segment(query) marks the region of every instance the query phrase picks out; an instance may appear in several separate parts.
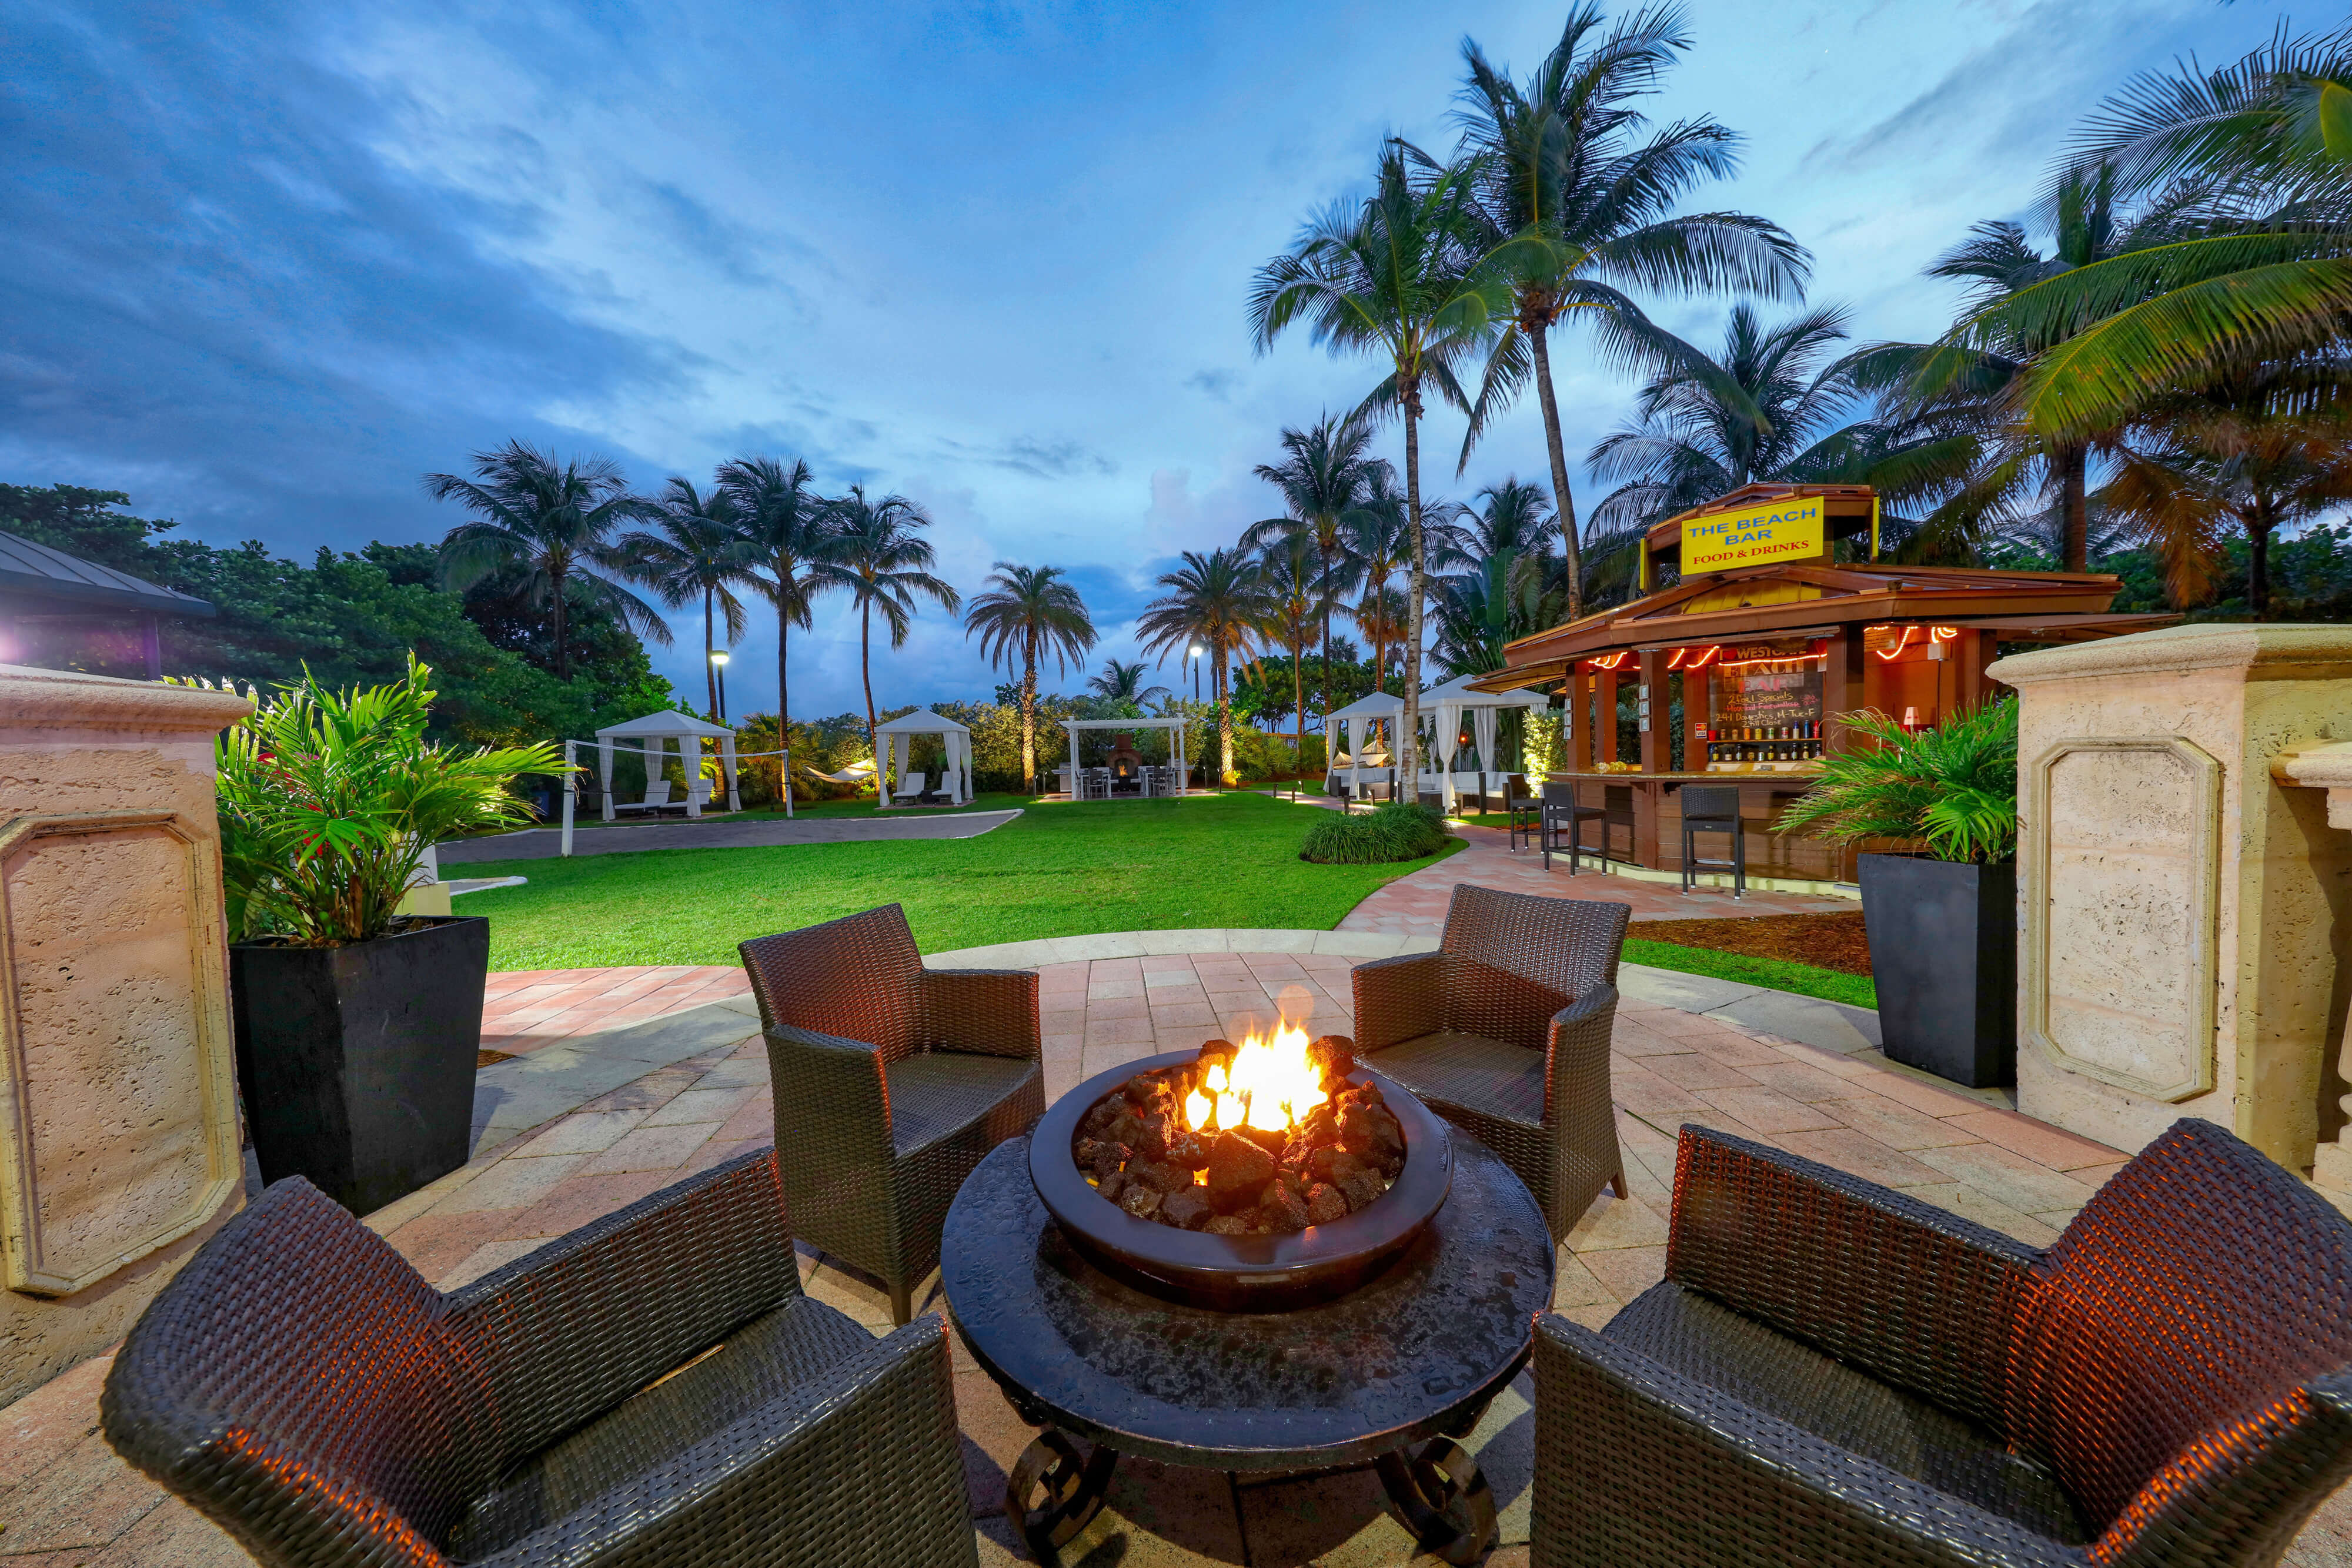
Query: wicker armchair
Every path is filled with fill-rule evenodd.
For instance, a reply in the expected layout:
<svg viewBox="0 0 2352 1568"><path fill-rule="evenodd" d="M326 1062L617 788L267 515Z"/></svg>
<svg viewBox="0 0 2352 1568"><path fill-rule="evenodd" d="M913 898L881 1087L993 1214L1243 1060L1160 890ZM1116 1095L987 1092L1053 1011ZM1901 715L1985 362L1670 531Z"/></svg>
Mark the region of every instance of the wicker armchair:
<svg viewBox="0 0 2352 1568"><path fill-rule="evenodd" d="M100 1401L104 1433L121 1457L214 1520L269 1568L437 1568L446 1563L595 1565L976 1563L943 1329L934 1317L880 1339L802 1292L771 1150L761 1150L659 1192L447 1296L436 1291L391 1247L300 1177L278 1182L209 1242L146 1311L119 1354Z"/></svg>
<svg viewBox="0 0 2352 1568"><path fill-rule="evenodd" d="M1555 1237L1565 1236L1605 1185L1627 1192L1610 1092L1609 1051L1618 995L1614 985L1630 912L1629 904L1535 897L1460 883L1454 891L1439 951L1363 964L1352 973L1358 1053L1498 1154L1535 1194Z"/></svg>
<svg viewBox="0 0 2352 1568"><path fill-rule="evenodd" d="M2217 1126L2184 1119L2111 1178L2046 1252L1810 1161L1692 1127L1682 1133L1666 1277L1595 1333L1554 1316L1538 1320L1534 1563L1540 1568L1808 1563L2200 1568L2275 1563L2315 1506L2352 1472L2352 1226L2299 1180Z"/></svg>
<svg viewBox="0 0 2352 1568"><path fill-rule="evenodd" d="M803 1239L881 1278L889 1289L896 1322L909 1321L912 1288L937 1266L946 1212L965 1177L998 1143L1026 1134L1045 1111L1037 975L1028 970L926 970L901 908L894 904L803 929L746 942L740 947L763 1022L772 1070L778 1148L787 1205Z"/></svg>

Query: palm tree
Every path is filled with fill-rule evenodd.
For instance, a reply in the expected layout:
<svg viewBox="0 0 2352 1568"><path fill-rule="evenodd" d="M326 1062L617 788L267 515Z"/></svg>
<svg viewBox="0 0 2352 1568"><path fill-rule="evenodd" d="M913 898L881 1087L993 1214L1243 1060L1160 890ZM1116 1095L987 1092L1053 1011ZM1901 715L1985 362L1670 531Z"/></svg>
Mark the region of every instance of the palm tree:
<svg viewBox="0 0 2352 1568"><path fill-rule="evenodd" d="M906 644L919 593L952 612L960 608L961 597L952 587L929 571L936 558L930 544L919 535L932 521L917 504L895 493L870 500L860 486L852 486L849 495L828 504L827 513L834 541L827 558L811 563L815 577L853 595L861 617L861 671L873 755L879 760L878 728L870 680L870 622L877 612L885 618L894 650Z"/></svg>
<svg viewBox="0 0 2352 1568"><path fill-rule="evenodd" d="M1168 651L1199 643L1211 658L1213 695L1218 713L1221 782L1234 775L1233 717L1228 676L1229 659L1248 653L1264 615L1258 565L1238 551L1218 549L1206 555L1185 550L1181 567L1157 579L1158 586L1170 591L1148 604L1137 623L1142 649L1164 656Z"/></svg>
<svg viewBox="0 0 2352 1568"><path fill-rule="evenodd" d="M1330 582L1345 552L1349 516L1360 499L1378 460L1367 456L1371 434L1365 422L1353 416L1336 416L1327 412L1307 432L1286 426L1279 439L1286 455L1280 464L1257 465L1256 476L1275 486L1283 497L1288 515L1254 524L1241 538L1241 549L1256 551L1276 538L1302 535L1309 539L1318 558L1320 580ZM1331 604L1328 597L1319 612L1324 670L1320 699L1325 714L1332 711L1329 688Z"/></svg>
<svg viewBox="0 0 2352 1568"><path fill-rule="evenodd" d="M1126 664L1112 657L1107 660L1102 671L1088 680L1087 689L1097 696L1114 703L1131 703L1139 707L1156 698L1164 698L1173 695L1169 687L1156 685L1146 686L1143 683L1146 665L1141 660Z"/></svg>
<svg viewBox="0 0 2352 1568"><path fill-rule="evenodd" d="M835 585L814 570L834 547L828 504L811 490L812 475L805 462L794 459L789 465L771 456L731 460L718 470L719 488L734 506L739 530L764 575L753 580L775 612L778 630L778 734L790 745L788 639L791 627L812 628L812 601Z"/></svg>
<svg viewBox="0 0 2352 1568"><path fill-rule="evenodd" d="M1375 355L1387 368L1357 413L1398 413L1404 425L1407 510L1411 538L1403 724L1400 727L1399 776L1413 778L1427 564L1421 492L1419 434L1425 390L1465 412L1469 409L1454 369L1489 346L1512 301L1506 271L1521 242L1514 240L1496 251L1482 251L1475 194L1486 170L1476 158L1439 166L1394 137L1383 146L1375 192L1359 204L1337 204L1308 223L1294 249L1259 268L1248 308L1255 345L1264 353L1292 322L1307 320L1317 341L1333 350Z"/></svg>
<svg viewBox="0 0 2352 1568"><path fill-rule="evenodd" d="M2168 242L2104 257L1981 305L1951 336L1962 346L1994 347L2016 340L2053 344L2026 374L2018 399L2025 418L2046 437L2078 439L2123 425L2153 396L2195 386L2252 361L2325 350L2338 340L2352 306L2352 27L2317 37L2281 37L2234 64L2206 74L2193 65L2134 77L2079 131L2044 205L2055 213L2068 183L2111 177L2119 199L2162 189L2162 204L2196 218Z"/></svg>
<svg viewBox="0 0 2352 1568"><path fill-rule="evenodd" d="M1821 306L1769 329L1748 303L1734 306L1717 357L1691 349L1642 388L1633 421L1595 444L1586 461L1598 478L1619 486L1593 509L1591 529L1618 536L1754 481L1780 479L1801 470L1851 401L1851 390L1840 365L1822 366L1831 348L1846 335L1844 310Z"/></svg>
<svg viewBox="0 0 2352 1568"><path fill-rule="evenodd" d="M1516 85L1468 39L1462 45L1467 79L1460 94L1465 146L1483 156L1478 208L1484 249L1499 252L1513 237L1538 240L1513 251L1510 324L1495 343L1462 449L1462 467L1489 422L1533 379L1543 418L1555 497L1564 525L1570 620L1581 616L1577 524L1550 364L1549 333L1571 311L1591 322L1610 357L1654 357L1659 335L1622 287L1631 286L1687 293L1735 289L1772 298L1801 296L1811 258L1780 225L1735 212L1675 215L1669 211L1694 184L1736 172L1738 136L1708 118L1679 122L1653 133L1632 100L1654 91L1663 72L1690 43L1679 8L1645 8L1603 30L1600 6L1586 0L1571 8L1559 42L1524 86Z"/></svg>
<svg viewBox="0 0 2352 1568"><path fill-rule="evenodd" d="M757 584L756 559L741 531L740 515L730 494L717 487L704 493L684 477L672 476L654 504L652 532L632 532L618 542L632 562L632 573L672 609L685 608L699 598L705 622L705 668L710 721L719 723L718 673L714 661L714 614L723 613L729 643L742 636L747 620L743 604L733 590Z"/></svg>
<svg viewBox="0 0 2352 1568"><path fill-rule="evenodd" d="M2352 500L2352 424L2340 406L2315 414L2297 411L2313 388L2341 388L2352 375L2352 364L2305 360L2235 377L2203 392L2158 398L2137 420L2113 477L2101 495L2109 516L2141 531L2164 562L2168 594L2182 607L2205 601L2219 568L2223 536L2234 528L2248 540L2248 602L2255 620L2270 619L2269 548L2274 531L2338 510Z"/></svg>
<svg viewBox="0 0 2352 1568"><path fill-rule="evenodd" d="M1313 538L1302 531L1268 542L1257 558L1263 609L1260 631L1289 651L1293 678L1294 745L1304 762L1304 647L1313 641L1319 615L1327 632L1331 600ZM1324 684L1328 695L1328 669Z"/></svg>
<svg viewBox="0 0 2352 1568"><path fill-rule="evenodd" d="M1034 727L1037 669L1041 653L1053 653L1061 670L1093 648L1097 633L1076 587L1055 567L1028 568L999 560L984 591L975 596L965 614L967 635L979 634L983 656L1012 670L1017 652L1021 678L1022 765L1025 790L1035 792Z"/></svg>
<svg viewBox="0 0 2352 1568"><path fill-rule="evenodd" d="M1390 579L1412 559L1412 538L1404 497L1396 489L1393 467L1384 462L1376 462L1368 476L1361 504L1348 515L1343 534L1343 557L1331 585L1332 592L1359 592L1360 603L1349 615L1373 645L1374 691L1384 692L1388 648L1404 636L1403 618L1377 615L1368 619L1364 606L1387 602Z"/></svg>
<svg viewBox="0 0 2352 1568"><path fill-rule="evenodd" d="M2055 436L2020 415L2038 365L2064 348L2084 323L2074 320L2043 324L2055 336L2028 337L2026 321L2002 308L2048 283L2110 259L2163 246L2179 229L2179 214L2163 205L2128 219L2118 211L2113 176L2096 172L2061 182L2049 255L2033 246L2021 225L2007 221L1980 223L1927 269L1929 276L1969 281L1967 312L1949 335L1933 345L1879 345L1851 356L1848 365L1857 388L1891 393L1899 413L1975 432L1983 445L1977 471L1953 510L1969 518L2016 509L2021 492L2037 492L2062 518L2060 565L2068 572L2088 570L2090 466L2094 458L2115 448L2114 429Z"/></svg>
<svg viewBox="0 0 2352 1568"><path fill-rule="evenodd" d="M473 480L438 472L423 476L425 491L436 500L457 500L478 517L449 530L440 547L439 565L444 585L458 594L494 573L512 575L528 603L548 606L557 679L571 678L565 611L572 595L612 612L629 630L667 647L672 635L658 612L615 580L628 572L628 561L610 539L615 528L647 514L647 504L630 494L618 466L604 457L559 461L551 454L515 440L505 446L472 455Z"/></svg>

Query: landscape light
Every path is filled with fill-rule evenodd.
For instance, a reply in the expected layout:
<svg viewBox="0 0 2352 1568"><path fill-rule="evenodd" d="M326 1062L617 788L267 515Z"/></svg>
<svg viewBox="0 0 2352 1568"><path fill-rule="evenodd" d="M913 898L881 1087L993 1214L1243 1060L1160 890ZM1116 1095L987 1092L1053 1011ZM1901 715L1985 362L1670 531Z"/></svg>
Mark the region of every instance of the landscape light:
<svg viewBox="0 0 2352 1568"><path fill-rule="evenodd" d="M724 666L730 662L730 655L726 650L715 650L709 654L709 660L714 665Z"/></svg>

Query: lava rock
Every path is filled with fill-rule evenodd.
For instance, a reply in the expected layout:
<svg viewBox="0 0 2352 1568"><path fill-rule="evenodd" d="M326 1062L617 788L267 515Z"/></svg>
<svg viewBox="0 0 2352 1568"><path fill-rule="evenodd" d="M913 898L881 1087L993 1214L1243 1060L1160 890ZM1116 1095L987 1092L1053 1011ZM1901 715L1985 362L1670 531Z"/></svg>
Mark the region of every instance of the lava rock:
<svg viewBox="0 0 2352 1568"><path fill-rule="evenodd" d="M1106 1140L1098 1142L1088 1169L1098 1178L1105 1178L1124 1166L1132 1156L1133 1150L1124 1143Z"/></svg>
<svg viewBox="0 0 2352 1568"><path fill-rule="evenodd" d="M1136 1218L1151 1218L1160 1207L1163 1195L1159 1189L1140 1181L1130 1181L1123 1190L1118 1200L1119 1207Z"/></svg>
<svg viewBox="0 0 2352 1568"><path fill-rule="evenodd" d="M1277 1169L1276 1180L1302 1198L1311 1185L1307 1178L1297 1169L1286 1166Z"/></svg>
<svg viewBox="0 0 2352 1568"><path fill-rule="evenodd" d="M1337 1112L1329 1103L1315 1108L1297 1130L1297 1136L1311 1145L1324 1145L1337 1143L1340 1137Z"/></svg>
<svg viewBox="0 0 2352 1568"><path fill-rule="evenodd" d="M1099 1196L1108 1201L1117 1202L1122 1195L1130 1179L1123 1171L1114 1171L1097 1182L1096 1188Z"/></svg>
<svg viewBox="0 0 2352 1568"><path fill-rule="evenodd" d="M1207 1168L1207 1195L1213 1207L1228 1216L1248 1206L1264 1187L1276 1168L1273 1156L1258 1144L1234 1132L1220 1133L1211 1145Z"/></svg>
<svg viewBox="0 0 2352 1568"><path fill-rule="evenodd" d="M1307 1223L1311 1225L1328 1224L1345 1217L1349 1211L1348 1198L1338 1187L1326 1184L1317 1184L1310 1188L1307 1196Z"/></svg>
<svg viewBox="0 0 2352 1568"><path fill-rule="evenodd" d="M1274 1233L1290 1233L1305 1229L1308 1222L1307 1205L1303 1197L1277 1179L1268 1185L1262 1197L1258 1211L1259 1221Z"/></svg>
<svg viewBox="0 0 2352 1568"><path fill-rule="evenodd" d="M1270 1130L1249 1126L1234 1129L1239 1134L1251 1140L1265 1150L1270 1156L1279 1159L1289 1140L1287 1129Z"/></svg>
<svg viewBox="0 0 2352 1568"><path fill-rule="evenodd" d="M1179 1130L1171 1119L1164 1113L1154 1113L1135 1118L1138 1123L1135 1137L1130 1141L1138 1155L1149 1160L1158 1161L1165 1157L1169 1145Z"/></svg>
<svg viewBox="0 0 2352 1568"><path fill-rule="evenodd" d="M1161 1223L1189 1230L1201 1230L1215 1215L1215 1211L1202 1189L1192 1185L1165 1195L1160 1203L1158 1217Z"/></svg>
<svg viewBox="0 0 2352 1568"><path fill-rule="evenodd" d="M1206 1233L1231 1236L1249 1234L1251 1228L1249 1222L1236 1214L1218 1214L1205 1222L1200 1228Z"/></svg>
<svg viewBox="0 0 2352 1568"><path fill-rule="evenodd" d="M1310 1158L1308 1165L1308 1174L1316 1179L1336 1186L1344 1181L1346 1177L1367 1168L1361 1161L1342 1148L1334 1146L1318 1149Z"/></svg>
<svg viewBox="0 0 2352 1568"><path fill-rule="evenodd" d="M1128 1173L1131 1180L1148 1185L1163 1193L1172 1193L1181 1189L1191 1188L1195 1185L1189 1170L1171 1164L1144 1161L1130 1166Z"/></svg>
<svg viewBox="0 0 2352 1568"><path fill-rule="evenodd" d="M1307 1049L1307 1061L1328 1078L1344 1079L1354 1071L1356 1063L1354 1042L1350 1037L1328 1033L1312 1040Z"/></svg>
<svg viewBox="0 0 2352 1568"><path fill-rule="evenodd" d="M1105 1099L1089 1111L1080 1124L1081 1136L1087 1138L1098 1138L1107 1132L1118 1114L1119 1109L1115 1099Z"/></svg>
<svg viewBox="0 0 2352 1568"><path fill-rule="evenodd" d="M1359 1103L1342 1110L1339 1120L1342 1147L1366 1164L1374 1164L1389 1156L1402 1155L1403 1144L1401 1124L1384 1106Z"/></svg>
<svg viewBox="0 0 2352 1568"><path fill-rule="evenodd" d="M1338 1185L1347 1202L1350 1212L1360 1211L1382 1196L1385 1190L1378 1178L1367 1170L1360 1170L1344 1178Z"/></svg>
<svg viewBox="0 0 2352 1568"><path fill-rule="evenodd" d="M1166 1162L1190 1171L1197 1171L1206 1166L1209 1159L1209 1142L1195 1133L1184 1130L1171 1139L1164 1155Z"/></svg>

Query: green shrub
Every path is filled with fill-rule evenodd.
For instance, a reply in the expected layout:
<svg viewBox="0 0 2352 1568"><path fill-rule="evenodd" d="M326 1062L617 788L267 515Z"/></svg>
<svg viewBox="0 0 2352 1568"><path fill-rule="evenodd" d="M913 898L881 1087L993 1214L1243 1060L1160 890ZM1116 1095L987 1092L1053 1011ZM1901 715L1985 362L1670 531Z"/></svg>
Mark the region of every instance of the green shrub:
<svg viewBox="0 0 2352 1568"><path fill-rule="evenodd" d="M1435 810L1414 803L1391 802L1364 814L1326 813L1308 828L1300 853L1301 859L1318 863L1361 864L1390 862L1426 858L1444 847L1447 837L1442 815Z"/></svg>

